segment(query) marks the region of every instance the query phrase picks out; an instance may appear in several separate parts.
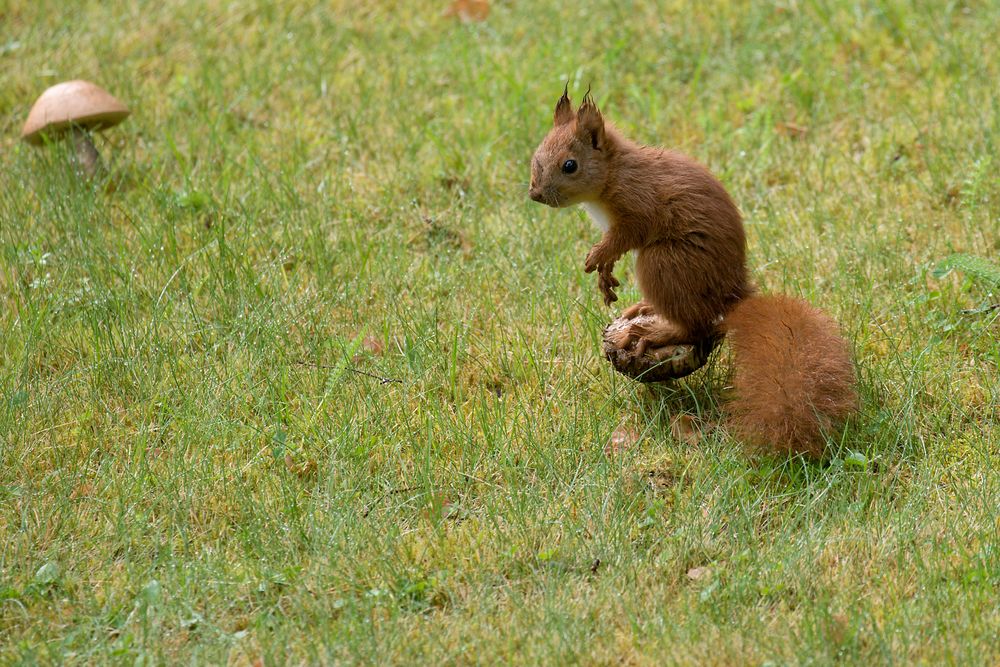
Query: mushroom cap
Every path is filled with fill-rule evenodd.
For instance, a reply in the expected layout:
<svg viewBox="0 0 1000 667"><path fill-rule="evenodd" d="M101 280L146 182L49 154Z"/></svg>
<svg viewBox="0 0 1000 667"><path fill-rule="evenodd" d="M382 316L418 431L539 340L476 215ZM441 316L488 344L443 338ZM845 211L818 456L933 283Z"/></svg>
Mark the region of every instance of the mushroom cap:
<svg viewBox="0 0 1000 667"><path fill-rule="evenodd" d="M129 108L101 87L83 80L75 80L57 84L44 91L34 104L23 127L21 137L26 141L33 144L41 144L44 135L63 131L73 126L96 130L117 125L130 114Z"/></svg>
<svg viewBox="0 0 1000 667"><path fill-rule="evenodd" d="M695 343L667 346L654 350L647 350L640 356L634 343L623 349L618 349L615 342L619 334L628 329L634 324L653 324L659 317L654 315L640 315L632 319L619 318L606 325L602 335L602 349L606 358L611 362L616 371L634 380L644 383L664 382L684 377L694 372L706 364L711 353L720 341L720 337L710 337Z"/></svg>

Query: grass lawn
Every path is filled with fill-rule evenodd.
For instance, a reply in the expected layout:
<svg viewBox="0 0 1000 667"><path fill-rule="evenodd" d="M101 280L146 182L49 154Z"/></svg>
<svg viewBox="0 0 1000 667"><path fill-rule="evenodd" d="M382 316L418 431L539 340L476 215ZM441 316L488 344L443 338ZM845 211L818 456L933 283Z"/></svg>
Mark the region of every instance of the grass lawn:
<svg viewBox="0 0 1000 667"><path fill-rule="evenodd" d="M495 1L486 22L461 24L440 1L4 0L0 5L0 663L833 664L1000 663L1000 309L1000 286L991 282L1000 247L1000 4L991 1L617 3ZM590 83L604 112L632 137L691 153L721 177L746 215L751 271L761 288L806 297L842 322L856 356L864 407L822 463L754 455L716 427L729 371L728 352L672 387L645 388L616 375L599 354L600 328L612 318L582 260L599 235L581 210L549 210L526 199L529 162L566 80L577 102ZM97 138L111 175L92 183L76 178L63 146L36 149L18 140L33 100L50 84L73 78L93 79L132 107L132 117ZM935 271L954 252L988 259L984 270ZM622 307L638 299L631 259L620 264ZM624 446L604 451L616 431Z"/></svg>

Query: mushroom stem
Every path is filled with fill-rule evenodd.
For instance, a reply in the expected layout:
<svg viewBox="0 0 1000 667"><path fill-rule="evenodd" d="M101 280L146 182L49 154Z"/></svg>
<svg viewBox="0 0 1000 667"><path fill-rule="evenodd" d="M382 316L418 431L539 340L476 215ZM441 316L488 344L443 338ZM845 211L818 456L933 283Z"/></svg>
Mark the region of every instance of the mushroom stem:
<svg viewBox="0 0 1000 667"><path fill-rule="evenodd" d="M102 164L100 154L92 142L89 131L78 126L73 126L71 130L72 139L74 144L76 164L86 177L92 178L101 170Z"/></svg>

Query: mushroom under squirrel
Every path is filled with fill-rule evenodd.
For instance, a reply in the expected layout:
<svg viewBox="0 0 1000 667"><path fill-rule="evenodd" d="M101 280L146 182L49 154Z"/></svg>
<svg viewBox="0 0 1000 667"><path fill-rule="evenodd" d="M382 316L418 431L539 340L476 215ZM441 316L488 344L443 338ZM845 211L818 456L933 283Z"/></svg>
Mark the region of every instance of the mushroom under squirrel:
<svg viewBox="0 0 1000 667"><path fill-rule="evenodd" d="M728 429L744 442L774 451L822 456L827 439L858 406L854 370L848 345L834 320L805 301L782 295L758 295L747 277L746 240L740 213L722 184L703 166L679 152L640 145L626 138L604 118L588 92L575 113L566 90L556 105L553 126L536 151L531 162L530 199L556 208L582 204L604 234L585 259L585 272L596 272L606 306L617 300L614 288L620 284L613 274L614 263L629 250L637 251L635 266L642 300L622 313L625 319L652 313L658 316L652 325L633 324L614 342L621 350L636 344L638 353L671 345L693 343L711 336L726 336L734 353L733 397L724 404Z"/></svg>

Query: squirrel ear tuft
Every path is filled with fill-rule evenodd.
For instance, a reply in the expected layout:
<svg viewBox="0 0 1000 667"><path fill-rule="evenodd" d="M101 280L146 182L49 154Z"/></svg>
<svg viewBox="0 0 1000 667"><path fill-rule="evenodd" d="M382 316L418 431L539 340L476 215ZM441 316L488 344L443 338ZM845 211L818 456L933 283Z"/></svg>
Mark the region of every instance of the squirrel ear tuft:
<svg viewBox="0 0 1000 667"><path fill-rule="evenodd" d="M568 81L564 90L564 92L556 105L553 120L554 127L570 122L573 118L572 104L568 96Z"/></svg>
<svg viewBox="0 0 1000 667"><path fill-rule="evenodd" d="M601 150L605 142L605 133L603 116L592 99L589 89L583 100L577 114L577 132L583 140L588 141L595 150Z"/></svg>

